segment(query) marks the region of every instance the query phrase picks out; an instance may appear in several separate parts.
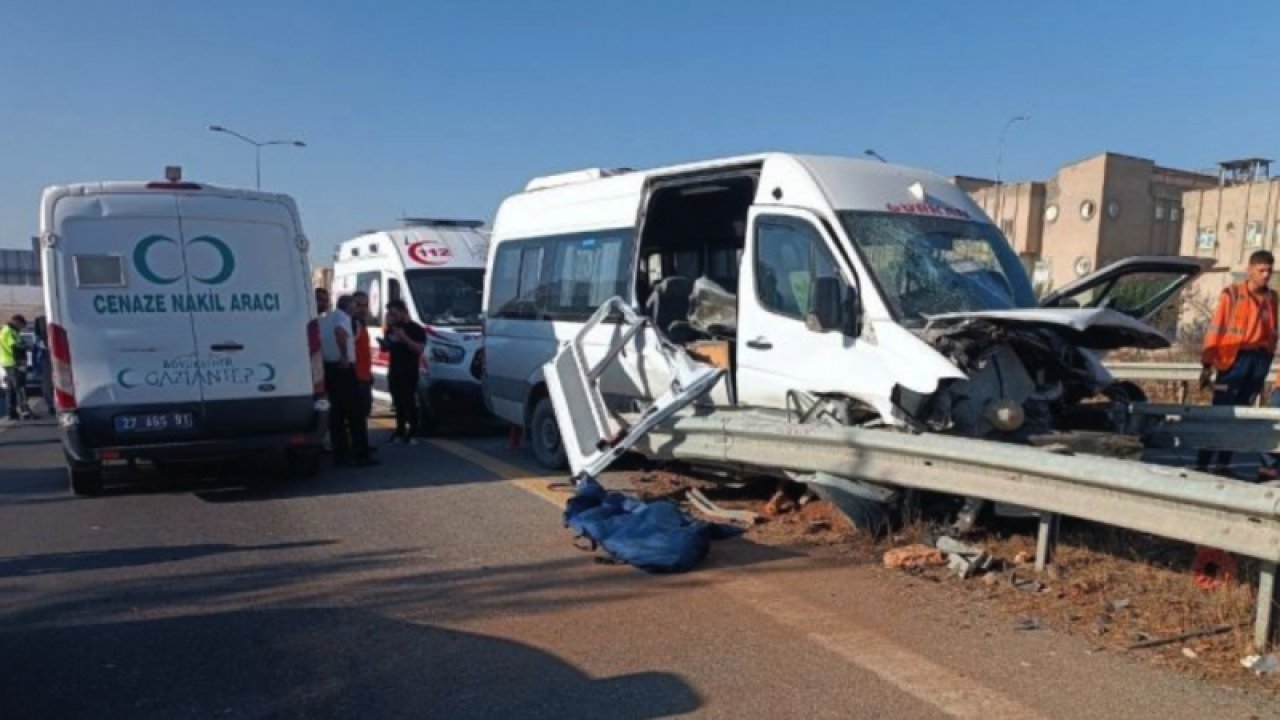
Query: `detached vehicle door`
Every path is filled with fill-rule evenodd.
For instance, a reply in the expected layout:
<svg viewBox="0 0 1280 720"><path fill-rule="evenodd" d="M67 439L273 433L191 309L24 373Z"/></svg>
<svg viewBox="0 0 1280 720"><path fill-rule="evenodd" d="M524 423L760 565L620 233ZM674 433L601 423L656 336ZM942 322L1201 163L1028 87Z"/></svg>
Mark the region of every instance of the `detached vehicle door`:
<svg viewBox="0 0 1280 720"><path fill-rule="evenodd" d="M1214 260L1210 258L1175 256L1138 256L1116 262L1069 284L1045 297L1041 303L1043 307L1058 308L1110 309L1144 322L1160 325L1160 311L1189 284L1213 266Z"/></svg>
<svg viewBox="0 0 1280 720"><path fill-rule="evenodd" d="M297 432L311 427L314 413L307 332L310 314L305 242L291 206L271 197L221 195L209 193L179 196L182 232L186 248L190 294L185 303L191 314L206 403L206 434L215 437L240 437Z"/></svg>

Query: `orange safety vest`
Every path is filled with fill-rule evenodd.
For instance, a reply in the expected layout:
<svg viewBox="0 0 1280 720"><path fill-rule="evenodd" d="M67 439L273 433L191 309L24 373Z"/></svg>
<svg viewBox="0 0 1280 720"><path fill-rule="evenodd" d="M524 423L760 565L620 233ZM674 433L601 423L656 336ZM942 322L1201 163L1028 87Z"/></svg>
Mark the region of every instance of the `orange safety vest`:
<svg viewBox="0 0 1280 720"><path fill-rule="evenodd" d="M358 380L362 382L372 382L372 351L367 326L363 323L358 323L358 329L355 340L355 372Z"/></svg>
<svg viewBox="0 0 1280 720"><path fill-rule="evenodd" d="M1223 289L1213 318L1207 329L1201 363L1212 366L1219 371L1225 371L1232 367L1241 350L1262 349L1274 354L1277 343L1277 309L1279 304L1276 290L1268 288L1261 303L1254 302L1245 282L1240 282Z"/></svg>

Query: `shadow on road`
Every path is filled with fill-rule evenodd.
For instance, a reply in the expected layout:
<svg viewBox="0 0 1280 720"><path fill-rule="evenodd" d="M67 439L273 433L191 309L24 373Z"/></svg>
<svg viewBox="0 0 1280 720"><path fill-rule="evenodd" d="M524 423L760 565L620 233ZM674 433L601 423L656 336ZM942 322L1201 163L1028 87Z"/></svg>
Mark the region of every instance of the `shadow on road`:
<svg viewBox="0 0 1280 720"><path fill-rule="evenodd" d="M227 543L112 549L35 555L0 558L0 578L7 578L130 567L181 561L233 553L257 553L298 549L336 544L337 540L316 540L260 545L236 545Z"/></svg>
<svg viewBox="0 0 1280 720"><path fill-rule="evenodd" d="M628 566L607 566L594 563L590 554L462 569L432 567L435 558L427 551L412 548L386 549L316 558L274 557L253 552L287 550L290 545L226 549L237 554L237 564L193 571L149 571L141 577L112 579L109 583L81 582L75 587L54 586L42 592L44 578L79 562L81 570L117 567L131 560L139 564L183 557L199 562L200 553L216 554L215 546L154 550L155 556L121 550L103 552L100 557L55 557L31 559L25 566L18 557L0 591L20 583L30 595L24 609L10 611L5 622L11 627L74 622L97 623L128 619L147 612L207 612L211 610L274 609L332 604L339 597L342 603L388 614L429 618L441 622L460 622L482 618L554 614L574 609L638 601L661 602L683 589L706 587L716 582L714 568L753 566L753 573L775 573L774 562L794 557L791 552L729 539L715 545L706 561L707 572L696 571L679 575L648 575ZM294 549L326 542L292 543Z"/></svg>
<svg viewBox="0 0 1280 720"><path fill-rule="evenodd" d="M676 674L649 672L596 679L552 654L524 644L473 633L397 621L354 610L300 609L221 613L172 618L15 631L0 634L0 697L4 697L5 718L120 718L169 720L219 718L557 718L603 717L640 720L692 712L702 703L696 691Z"/></svg>

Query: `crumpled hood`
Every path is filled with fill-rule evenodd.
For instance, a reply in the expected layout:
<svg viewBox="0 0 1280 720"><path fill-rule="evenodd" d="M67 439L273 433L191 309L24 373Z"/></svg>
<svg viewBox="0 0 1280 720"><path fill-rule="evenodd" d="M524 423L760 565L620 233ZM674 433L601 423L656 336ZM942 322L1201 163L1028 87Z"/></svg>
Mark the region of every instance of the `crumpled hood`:
<svg viewBox="0 0 1280 720"><path fill-rule="evenodd" d="M930 329L952 327L970 320L983 320L997 325L1047 329L1053 331L1072 344L1080 348L1096 350L1111 350L1123 348L1162 349L1171 346L1170 340L1152 326L1119 312L1110 309L1048 308L1028 308L1011 310L950 313L930 317L926 327Z"/></svg>

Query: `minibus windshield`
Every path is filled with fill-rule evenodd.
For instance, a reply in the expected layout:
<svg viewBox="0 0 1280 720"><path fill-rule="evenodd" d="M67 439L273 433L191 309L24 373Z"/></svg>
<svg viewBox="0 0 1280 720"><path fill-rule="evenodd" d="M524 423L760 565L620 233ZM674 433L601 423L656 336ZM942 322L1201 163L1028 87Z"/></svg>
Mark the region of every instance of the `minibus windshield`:
<svg viewBox="0 0 1280 720"><path fill-rule="evenodd" d="M890 310L898 321L908 327L922 327L929 316L947 313L1030 308L1037 304L1027 273L1007 241L993 225L965 219L883 212L843 211L838 214L846 231L872 275Z"/></svg>

